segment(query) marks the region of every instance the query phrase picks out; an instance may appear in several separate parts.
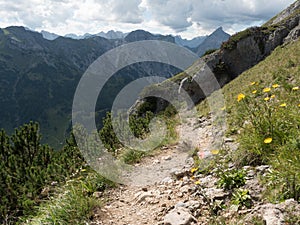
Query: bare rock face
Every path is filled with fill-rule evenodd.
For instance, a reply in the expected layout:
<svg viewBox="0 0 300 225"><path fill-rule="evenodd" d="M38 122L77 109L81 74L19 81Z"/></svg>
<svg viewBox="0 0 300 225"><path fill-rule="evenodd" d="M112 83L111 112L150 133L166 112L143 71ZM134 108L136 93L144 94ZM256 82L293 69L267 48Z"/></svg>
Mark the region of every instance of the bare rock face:
<svg viewBox="0 0 300 225"><path fill-rule="evenodd" d="M270 23L271 25L275 25L283 21L295 12L300 9L300 1L297 1L294 3L286 9L284 10L280 13L273 19L271 19Z"/></svg>

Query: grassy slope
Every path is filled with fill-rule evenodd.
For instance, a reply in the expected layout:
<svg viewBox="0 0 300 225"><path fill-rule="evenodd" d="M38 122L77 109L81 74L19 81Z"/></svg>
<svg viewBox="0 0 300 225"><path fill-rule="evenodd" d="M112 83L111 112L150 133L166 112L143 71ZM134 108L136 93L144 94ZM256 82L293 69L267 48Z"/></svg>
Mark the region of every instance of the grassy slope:
<svg viewBox="0 0 300 225"><path fill-rule="evenodd" d="M236 163L236 167L247 165L255 166L262 164L268 164L272 166L273 170L272 174L261 181L266 182L267 190L264 196L271 202L275 202L290 198L300 201L300 128L300 39L298 41L285 46L277 47L271 55L257 65L242 74L234 80L223 87L219 92L223 93L226 102L225 109L227 113L227 136L235 136L240 145L238 150L229 154L229 159ZM200 114L205 115L210 111L206 100L199 104L197 108ZM245 95L238 102L237 98L239 94ZM209 98L212 98L217 95L215 93Z"/></svg>

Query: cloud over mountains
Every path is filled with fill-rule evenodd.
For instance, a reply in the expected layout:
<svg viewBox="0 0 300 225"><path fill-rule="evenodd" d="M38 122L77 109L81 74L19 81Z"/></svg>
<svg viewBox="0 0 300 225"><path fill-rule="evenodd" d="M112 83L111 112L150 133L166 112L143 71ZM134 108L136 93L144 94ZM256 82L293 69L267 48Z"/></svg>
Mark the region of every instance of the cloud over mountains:
<svg viewBox="0 0 300 225"><path fill-rule="evenodd" d="M73 32L72 33L98 32L102 30L106 31L112 29L126 31L136 29L146 29L152 32L163 33L179 33L188 35L194 32L206 34L218 27L221 26L228 32L234 32L249 26L259 24L267 20L293 2L293 0L213 0L209 1L205 0L129 0L125 1L121 0L81 0L77 1L69 0L30 0L24 1L18 0L12 1L0 0L0 26L20 25L28 27L35 30L46 30L62 34Z"/></svg>

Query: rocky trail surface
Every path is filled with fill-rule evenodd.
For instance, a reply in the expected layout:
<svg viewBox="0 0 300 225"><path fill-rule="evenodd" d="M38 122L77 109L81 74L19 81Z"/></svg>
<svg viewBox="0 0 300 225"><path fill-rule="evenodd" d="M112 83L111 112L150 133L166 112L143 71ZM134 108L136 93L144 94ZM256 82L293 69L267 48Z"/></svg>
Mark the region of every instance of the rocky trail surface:
<svg viewBox="0 0 300 225"><path fill-rule="evenodd" d="M131 175L131 182L126 185L121 185L115 189L111 189L103 193L95 193L105 204L99 209L95 209L94 217L91 224L96 225L139 225L143 224L154 225L175 225L212 224L213 217L222 214L222 217L231 224L253 224L253 220L258 216L263 218L265 224L270 225L281 225L285 224L283 219L286 211L296 211L300 212L300 205L292 199L280 204L263 203L254 199L259 200L263 187L259 184L258 177L268 172L270 166L262 166L255 168L246 167L244 168L247 173L245 188L249 190L254 201L252 209L229 207L221 212L221 206L229 205L231 192L223 190L217 186L217 179L216 170L207 175L200 174L196 175L191 172L193 165L193 159L190 154L189 150L193 148L198 148L200 157L210 157L211 143L214 143L218 132L213 132L213 127L208 118L189 119L179 126L178 129L185 130L185 134L180 144L162 148L161 153L151 157L144 158L140 163L135 165L134 171ZM225 140L227 147L236 148L236 144L230 139ZM232 222L237 217L246 215L244 223Z"/></svg>

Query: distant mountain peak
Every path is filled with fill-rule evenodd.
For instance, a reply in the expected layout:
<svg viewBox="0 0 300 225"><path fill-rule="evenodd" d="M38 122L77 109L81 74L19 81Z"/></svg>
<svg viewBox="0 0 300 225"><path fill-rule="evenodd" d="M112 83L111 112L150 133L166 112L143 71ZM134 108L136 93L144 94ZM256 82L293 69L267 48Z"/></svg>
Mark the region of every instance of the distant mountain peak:
<svg viewBox="0 0 300 225"><path fill-rule="evenodd" d="M229 37L230 35L226 33L223 29L223 27L219 26L221 27L219 27L213 32L208 36L220 35L223 35Z"/></svg>
<svg viewBox="0 0 300 225"><path fill-rule="evenodd" d="M224 33L223 28L222 26L218 27L214 32L216 32L223 31Z"/></svg>
<svg viewBox="0 0 300 225"><path fill-rule="evenodd" d="M224 41L226 41L229 39L230 35L224 31L222 27L218 27L215 31L208 36L198 47L196 51L199 56L202 56L207 50L218 49Z"/></svg>

